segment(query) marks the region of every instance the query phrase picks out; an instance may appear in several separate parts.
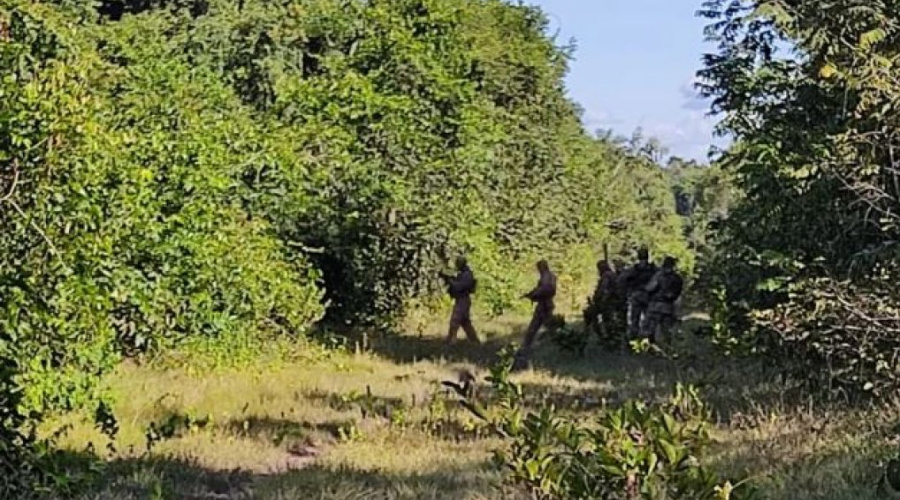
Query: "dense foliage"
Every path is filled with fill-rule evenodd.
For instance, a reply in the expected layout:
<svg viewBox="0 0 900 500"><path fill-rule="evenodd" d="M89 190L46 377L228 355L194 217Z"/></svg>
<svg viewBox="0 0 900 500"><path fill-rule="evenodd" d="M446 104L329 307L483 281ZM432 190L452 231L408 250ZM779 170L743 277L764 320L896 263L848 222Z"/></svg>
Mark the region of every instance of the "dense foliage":
<svg viewBox="0 0 900 500"><path fill-rule="evenodd" d="M550 258L562 277L588 278L601 241L621 250L648 243L658 251L688 257L666 176L656 165L582 131L577 107L565 97L562 81L570 52L546 34L546 20L539 9L495 0L341 0L166 2L1 0L0 5L0 289L0 349L3 432L21 427L44 413L72 409L97 399L96 380L122 359L196 343L301 335L319 319L356 325L390 326L414 302L439 293L436 273L464 251L479 273L479 307L497 313L513 305L536 257ZM23 440L14 432L0 436L4 448Z"/></svg>
<svg viewBox="0 0 900 500"><path fill-rule="evenodd" d="M708 34L720 46L717 53L708 55L701 75L705 93L714 99L713 110L723 116L722 129L737 140L721 163L734 176L743 195L720 236L716 265L721 279L721 302L731 309L718 317L753 335L755 348L764 348L790 372L818 385L853 396L873 390L885 395L900 386L899 345L896 334L898 293L896 287L900 202L897 159L897 106L900 90L896 69L900 36L900 6L893 2L782 0L736 1L709 0L701 14L713 19Z"/></svg>
<svg viewBox="0 0 900 500"><path fill-rule="evenodd" d="M676 202L676 210L685 222L685 235L689 245L695 253L702 254L711 250L711 238L717 228L728 216L730 207L738 197L731 174L717 163L706 165L673 157L667 162L666 170L672 178L673 189Z"/></svg>

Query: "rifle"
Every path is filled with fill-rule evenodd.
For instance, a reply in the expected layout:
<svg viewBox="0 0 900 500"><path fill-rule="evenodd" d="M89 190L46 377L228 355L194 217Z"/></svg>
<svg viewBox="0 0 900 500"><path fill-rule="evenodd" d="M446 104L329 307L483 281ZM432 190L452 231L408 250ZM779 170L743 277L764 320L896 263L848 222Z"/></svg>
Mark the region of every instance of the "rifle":
<svg viewBox="0 0 900 500"><path fill-rule="evenodd" d="M439 276L444 283L444 286L447 287L448 292L451 290L453 281L456 277L452 275L447 273L441 272L440 271Z"/></svg>

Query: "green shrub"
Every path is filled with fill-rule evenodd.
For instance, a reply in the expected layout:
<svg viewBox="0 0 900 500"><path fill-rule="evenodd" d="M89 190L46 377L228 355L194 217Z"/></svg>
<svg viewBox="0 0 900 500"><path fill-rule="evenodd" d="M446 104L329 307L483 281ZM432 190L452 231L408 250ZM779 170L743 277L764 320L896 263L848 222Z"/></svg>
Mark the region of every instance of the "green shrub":
<svg viewBox="0 0 900 500"><path fill-rule="evenodd" d="M504 447L494 453L495 463L507 472L507 480L538 498L555 499L691 499L724 499L750 497L752 491L723 480L701 463L702 456L710 441L707 430L709 414L694 388L678 385L672 397L664 404L650 405L637 401L628 401L618 408L605 410L593 421L563 416L553 407L546 407L537 412L526 410L522 404L522 388L509 380L513 353L508 349L492 369L489 379L494 393L487 407L472 397L462 402L472 413L486 421L496 434L504 438Z"/></svg>
<svg viewBox="0 0 900 500"><path fill-rule="evenodd" d="M566 323L564 317L558 316L548 326L547 335L552 342L563 351L567 353L579 356L583 356L587 347L588 339L588 333L582 328Z"/></svg>
<svg viewBox="0 0 900 500"><path fill-rule="evenodd" d="M145 22L140 45L113 48L126 35L109 29L106 50L133 62L121 69L84 50L71 29L56 27L45 6L34 4L11 10L11 39L3 43L3 66L18 69L3 79L1 159L11 169L6 206L0 215L5 237L0 245L0 293L4 298L0 326L15 341L2 346L4 356L17 360L27 408L38 411L71 409L91 399L94 377L114 365L120 352L128 355L174 347L185 338L266 331L301 332L320 315L320 293L315 285L316 273L298 256L291 256L263 218L257 220L240 205L248 193L241 185L242 165L252 153L231 139L253 130L253 124L212 73L197 73L184 58L162 56L175 42L162 38L167 16Z"/></svg>
<svg viewBox="0 0 900 500"><path fill-rule="evenodd" d="M878 278L869 283L854 283L823 279L800 281L789 286L789 299L771 309L757 312L755 318L760 337L767 340L767 352L779 357L779 365L791 378L805 383L816 392L853 400L870 397L891 397L900 386L900 373L896 361L900 353L900 313L896 291L892 285L896 271L882 268Z"/></svg>

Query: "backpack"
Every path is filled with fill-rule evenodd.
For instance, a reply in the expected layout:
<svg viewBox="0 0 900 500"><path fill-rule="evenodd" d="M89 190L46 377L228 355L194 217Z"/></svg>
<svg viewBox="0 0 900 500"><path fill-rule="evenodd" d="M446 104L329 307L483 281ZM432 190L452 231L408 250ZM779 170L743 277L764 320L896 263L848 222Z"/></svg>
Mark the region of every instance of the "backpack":
<svg viewBox="0 0 900 500"><path fill-rule="evenodd" d="M660 292L661 298L667 302L675 302L681 295L683 288L683 280L679 275L672 273L662 284L663 289Z"/></svg>
<svg viewBox="0 0 900 500"><path fill-rule="evenodd" d="M620 278L625 289L630 292L638 291L646 286L657 272L656 266L652 263L648 263L643 266L637 265L630 267L623 272Z"/></svg>

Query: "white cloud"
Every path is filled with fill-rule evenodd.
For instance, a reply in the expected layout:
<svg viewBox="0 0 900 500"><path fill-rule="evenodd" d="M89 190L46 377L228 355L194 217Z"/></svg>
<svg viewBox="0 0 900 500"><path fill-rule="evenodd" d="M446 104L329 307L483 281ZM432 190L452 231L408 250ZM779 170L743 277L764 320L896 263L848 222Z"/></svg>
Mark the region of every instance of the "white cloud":
<svg viewBox="0 0 900 500"><path fill-rule="evenodd" d="M681 108L692 111L708 111L710 106L710 100L701 96L696 87L697 83L699 82L698 78L694 76L680 86L678 90L680 95L683 100Z"/></svg>
<svg viewBox="0 0 900 500"><path fill-rule="evenodd" d="M626 124L624 121L602 110L590 109L586 109L582 120L585 127L588 131L592 131L596 129L618 129Z"/></svg>
<svg viewBox="0 0 900 500"><path fill-rule="evenodd" d="M668 148L673 155L700 160L706 159L711 145L724 146L723 140L714 137L715 120L709 117L701 110L693 110L682 113L670 120L658 121L649 121L642 126L646 135L656 137Z"/></svg>
<svg viewBox="0 0 900 500"><path fill-rule="evenodd" d="M707 160L711 146L724 147L728 142L714 135L716 119L707 115L709 108L709 100L701 97L694 86L697 81L696 77L691 77L677 88L681 101L677 101L667 110L660 109L655 113L649 113L641 117L635 116L628 118L594 107L586 106L583 118L585 128L591 132L600 129L612 129L617 135L630 136L635 129L641 128L645 137L653 137L659 140L673 155L696 160Z"/></svg>
<svg viewBox="0 0 900 500"><path fill-rule="evenodd" d="M638 115L627 116L610 112L598 106L588 104L584 106L583 122L587 131L593 132L599 129L612 130L618 135L629 137L637 128L641 128L644 136L657 138L673 155L702 161L707 159L711 147L725 147L729 142L713 135L717 120L707 115L709 108L709 100L701 97L695 86L697 79L693 76L677 87L676 101L663 108L650 106L649 112L642 116Z"/></svg>
<svg viewBox="0 0 900 500"><path fill-rule="evenodd" d="M628 137L638 128L642 129L642 133L645 138L656 138L672 155L702 161L707 160L711 146L724 147L728 142L714 135L716 120L710 117L702 110L679 110L670 119L646 118L635 120L625 120L605 112L585 112L584 123L589 133L599 129L612 129L616 135Z"/></svg>

